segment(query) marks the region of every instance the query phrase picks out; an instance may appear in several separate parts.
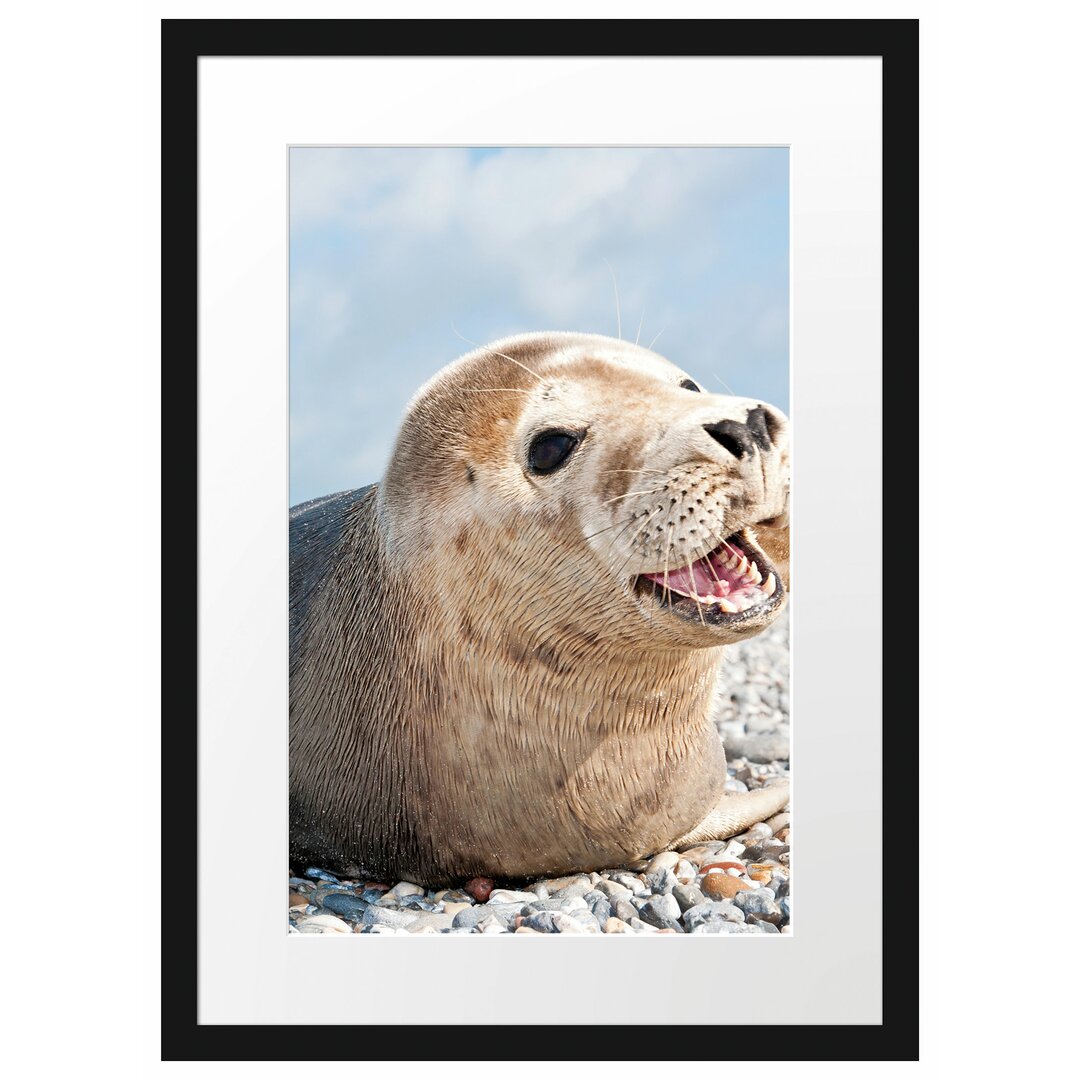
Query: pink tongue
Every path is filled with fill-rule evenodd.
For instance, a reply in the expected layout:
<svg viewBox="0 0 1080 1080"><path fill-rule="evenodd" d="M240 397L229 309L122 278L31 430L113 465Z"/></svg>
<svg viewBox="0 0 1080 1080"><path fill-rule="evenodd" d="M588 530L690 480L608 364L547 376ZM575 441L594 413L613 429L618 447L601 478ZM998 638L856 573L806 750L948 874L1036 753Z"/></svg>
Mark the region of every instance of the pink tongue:
<svg viewBox="0 0 1080 1080"><path fill-rule="evenodd" d="M715 575L709 568L707 557L696 561L689 566L667 571L666 580L664 573L648 573L643 575L659 584L683 593L695 593L699 596L727 596L731 590L731 584L719 570Z"/></svg>
<svg viewBox="0 0 1080 1080"><path fill-rule="evenodd" d="M680 593L696 593L700 596L708 596L716 585L716 581L708 570L705 559L699 558L697 563L692 563L688 566L681 566L676 570L668 570L666 577L661 573L647 573L646 577L660 585L666 584L668 588Z"/></svg>

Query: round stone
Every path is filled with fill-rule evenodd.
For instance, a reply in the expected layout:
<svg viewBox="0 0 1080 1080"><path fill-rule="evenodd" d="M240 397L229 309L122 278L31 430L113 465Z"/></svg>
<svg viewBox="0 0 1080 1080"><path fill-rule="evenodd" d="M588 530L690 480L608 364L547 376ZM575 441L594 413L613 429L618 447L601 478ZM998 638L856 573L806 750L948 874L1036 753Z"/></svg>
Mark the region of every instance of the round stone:
<svg viewBox="0 0 1080 1080"><path fill-rule="evenodd" d="M321 904L324 909L350 922L354 923L360 920L369 905L356 895L349 893L333 893L326 896Z"/></svg>
<svg viewBox="0 0 1080 1080"><path fill-rule="evenodd" d="M491 878L478 877L468 880L464 886L464 891L474 898L479 903L485 903L488 899L494 887L494 882Z"/></svg>
<svg viewBox="0 0 1080 1080"><path fill-rule="evenodd" d="M645 869L646 874L655 873L662 870L673 870L679 861L680 857L678 853L673 851L665 851L654 856L648 863Z"/></svg>
<svg viewBox="0 0 1080 1080"><path fill-rule="evenodd" d="M745 891L751 888L748 884L723 872L715 872L704 875L701 885L701 890L708 897L722 899L730 899L740 892Z"/></svg>

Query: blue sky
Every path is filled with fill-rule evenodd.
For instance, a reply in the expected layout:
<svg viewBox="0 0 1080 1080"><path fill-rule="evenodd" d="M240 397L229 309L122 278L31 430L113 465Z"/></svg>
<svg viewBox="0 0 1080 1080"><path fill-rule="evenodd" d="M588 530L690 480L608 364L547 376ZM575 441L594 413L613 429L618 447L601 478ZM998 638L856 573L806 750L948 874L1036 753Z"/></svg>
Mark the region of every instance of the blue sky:
<svg viewBox="0 0 1080 1080"><path fill-rule="evenodd" d="M290 159L290 503L377 481L385 467L403 408L417 387L440 368L472 347L457 334L477 343L531 330L572 330L617 335L617 317L610 264L618 283L623 338L649 343L712 390L762 398L788 410L788 154L783 148L293 148Z"/></svg>

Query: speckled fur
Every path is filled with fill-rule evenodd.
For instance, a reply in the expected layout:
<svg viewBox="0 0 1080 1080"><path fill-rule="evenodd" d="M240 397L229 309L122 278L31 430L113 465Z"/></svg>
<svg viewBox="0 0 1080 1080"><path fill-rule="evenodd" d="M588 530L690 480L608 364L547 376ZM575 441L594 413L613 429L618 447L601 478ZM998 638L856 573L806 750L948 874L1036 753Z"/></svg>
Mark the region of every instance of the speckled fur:
<svg viewBox="0 0 1080 1080"><path fill-rule="evenodd" d="M760 402L679 389L685 373L654 353L606 337L547 333L507 339L455 361L417 393L406 412L386 476L378 487L338 497L293 545L290 704L290 851L293 862L433 885L479 875L517 879L616 865L659 850L701 828L724 800L724 751L709 715L722 645L763 629L777 612L734 633L676 619L630 589L636 574L684 565L739 529L758 525L756 539L778 568L786 564L787 449L785 421L775 410L776 447L739 462L705 433L702 424L743 417ZM525 457L531 435L551 426L584 432L580 446L563 468L544 478L527 473Z"/></svg>

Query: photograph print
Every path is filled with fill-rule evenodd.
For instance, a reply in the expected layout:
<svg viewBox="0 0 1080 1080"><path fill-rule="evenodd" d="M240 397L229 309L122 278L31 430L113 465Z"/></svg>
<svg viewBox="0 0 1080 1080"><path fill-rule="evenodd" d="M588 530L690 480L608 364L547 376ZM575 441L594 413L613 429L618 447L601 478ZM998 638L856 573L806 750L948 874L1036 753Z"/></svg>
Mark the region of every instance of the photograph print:
<svg viewBox="0 0 1080 1080"><path fill-rule="evenodd" d="M289 811L288 934L791 934L790 655L789 153L785 147L410 147L294 146L289 149Z"/></svg>

